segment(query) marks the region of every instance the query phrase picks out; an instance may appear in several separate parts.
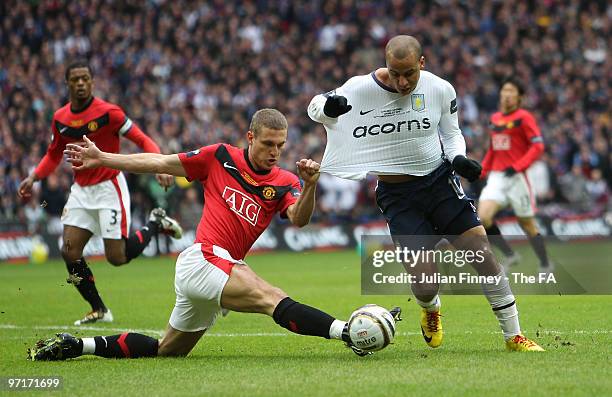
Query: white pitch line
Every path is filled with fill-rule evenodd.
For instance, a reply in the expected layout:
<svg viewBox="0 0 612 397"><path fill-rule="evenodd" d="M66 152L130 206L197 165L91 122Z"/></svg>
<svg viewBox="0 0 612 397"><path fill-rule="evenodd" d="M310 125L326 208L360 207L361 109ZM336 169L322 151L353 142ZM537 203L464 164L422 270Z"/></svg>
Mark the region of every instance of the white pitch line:
<svg viewBox="0 0 612 397"><path fill-rule="evenodd" d="M163 335L165 330L113 328L106 327L63 325L35 326L25 326L9 324L0 324L0 329L13 329L17 330L21 329L50 330L56 331L69 329L72 330L97 331L128 332L133 332L137 333ZM260 332L256 333L206 333L205 336L212 337L283 337L295 335L291 333L271 332ZM597 330L567 330L569 331L539 329L543 335L550 334L611 334L612 330L607 330L603 329ZM473 331L468 330L461 332L450 332L446 331L445 333L456 334L500 334L502 331ZM397 332L396 335L405 336L421 335L421 332ZM536 330L530 330L531 334Z"/></svg>
<svg viewBox="0 0 612 397"><path fill-rule="evenodd" d="M56 331L69 329L72 330L97 331L126 332L132 332L146 334L150 334L163 335L165 331L163 330L145 329L132 329L120 328L104 327L64 325L36 326L24 326L9 324L0 324L0 329L23 329L46 330L52 330ZM287 333L268 333L263 332L259 333L207 333L206 336L219 337L275 337L292 335Z"/></svg>

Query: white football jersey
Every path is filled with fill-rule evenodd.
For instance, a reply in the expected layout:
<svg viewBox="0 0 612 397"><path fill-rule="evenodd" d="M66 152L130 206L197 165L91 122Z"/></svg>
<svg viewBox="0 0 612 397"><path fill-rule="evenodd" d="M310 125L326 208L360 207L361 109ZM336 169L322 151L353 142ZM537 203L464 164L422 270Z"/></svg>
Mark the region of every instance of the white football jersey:
<svg viewBox="0 0 612 397"><path fill-rule="evenodd" d="M364 179L368 173L383 175L406 174L420 176L429 174L443 163L443 155L451 162L458 154L465 155L465 142L458 124L456 92L450 83L431 73L422 70L416 87L411 94L403 96L377 79L374 73L351 78L344 85L332 92L315 96L309 104L308 113L311 119L324 125L327 133L327 144L320 170L342 178L353 179ZM323 111L327 96L335 93L346 97L353 109L337 118L327 117Z"/></svg>

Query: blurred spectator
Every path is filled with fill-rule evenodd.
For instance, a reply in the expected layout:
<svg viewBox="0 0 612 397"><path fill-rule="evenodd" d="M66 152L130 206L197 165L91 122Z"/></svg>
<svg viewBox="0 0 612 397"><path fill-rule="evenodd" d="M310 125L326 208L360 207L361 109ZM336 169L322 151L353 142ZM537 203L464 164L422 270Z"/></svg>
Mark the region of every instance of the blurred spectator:
<svg viewBox="0 0 612 397"><path fill-rule="evenodd" d="M322 212L321 216L325 217L326 215L339 216L345 219L352 213L356 206L359 192L361 186L360 182L339 178L325 173L320 176L318 185L320 190L320 196L318 199L318 206Z"/></svg>
<svg viewBox="0 0 612 397"><path fill-rule="evenodd" d="M46 178L42 183L41 194L41 205L49 215L59 217L62 213L64 205L67 199L67 190L65 186L60 186L60 182L58 176L54 173Z"/></svg>
<svg viewBox="0 0 612 397"><path fill-rule="evenodd" d="M564 175L560 177L560 181L562 192L567 201L573 206L582 210L589 210L593 201L587 189L587 181L579 164L572 167L572 172Z"/></svg>
<svg viewBox="0 0 612 397"><path fill-rule="evenodd" d="M180 201L178 213L178 219L182 227L186 230L195 230L197 227L201 217L202 211L202 199L198 196L197 185L187 188L184 192L184 199Z"/></svg>
<svg viewBox="0 0 612 397"><path fill-rule="evenodd" d="M282 165L294 171L296 160L321 152L326 141L321 130L306 116L306 107L312 95L332 89L353 75L368 73L383 64L382 51L387 39L398 33L415 35L425 46L426 68L452 82L457 89L462 123L470 153L481 153L487 142L487 115L496 109L499 81L512 72L528 83L525 107L534 112L546 141L549 167L556 176L574 178L568 172L577 164L588 179L597 168L610 188L611 64L610 54L612 5L605 1L515 2L463 0L420 2L350 0L308 1L163 0L118 2L109 0L73 1L25 1L9 0L0 2L0 221L24 216L14 193L16 185L40 159L49 142L51 113L67 101L63 78L65 64L76 57L88 57L95 71L96 95L120 105L167 153L186 150L221 141L242 145L251 115L260 107L278 107L290 121L289 140ZM154 191L141 195L143 202L134 208L136 216L144 217L154 198L172 208L172 199ZM57 171L60 182L69 178L68 166ZM126 141L123 151L136 150Z"/></svg>
<svg viewBox="0 0 612 397"><path fill-rule="evenodd" d="M607 183L603 179L601 170L597 169L593 169L591 174L591 178L586 184L586 189L590 196L593 201L600 204L604 204L607 203L609 196L609 189Z"/></svg>
<svg viewBox="0 0 612 397"><path fill-rule="evenodd" d="M34 234L39 234L41 225L45 222L46 218L45 213L42 207L32 200L30 200L25 206L24 212L27 223L27 229L29 233Z"/></svg>

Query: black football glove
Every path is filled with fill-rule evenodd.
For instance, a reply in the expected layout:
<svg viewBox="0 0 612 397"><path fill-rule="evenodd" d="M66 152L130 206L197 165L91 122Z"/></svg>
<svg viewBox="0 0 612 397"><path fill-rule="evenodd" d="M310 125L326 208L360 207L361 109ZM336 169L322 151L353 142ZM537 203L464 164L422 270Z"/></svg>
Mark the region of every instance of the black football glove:
<svg viewBox="0 0 612 397"><path fill-rule="evenodd" d="M504 171L504 175L507 177L511 177L517 173L517 171L511 166L509 167L507 167Z"/></svg>
<svg viewBox="0 0 612 397"><path fill-rule="evenodd" d="M457 155L454 159L452 163L452 167L460 176L465 177L468 181L473 182L479 178L482 170L482 167L478 161L471 159L469 159L462 155Z"/></svg>
<svg viewBox="0 0 612 397"><path fill-rule="evenodd" d="M323 110L325 115L332 118L336 118L348 112L352 109L352 105L348 105L346 97L334 94L327 97Z"/></svg>

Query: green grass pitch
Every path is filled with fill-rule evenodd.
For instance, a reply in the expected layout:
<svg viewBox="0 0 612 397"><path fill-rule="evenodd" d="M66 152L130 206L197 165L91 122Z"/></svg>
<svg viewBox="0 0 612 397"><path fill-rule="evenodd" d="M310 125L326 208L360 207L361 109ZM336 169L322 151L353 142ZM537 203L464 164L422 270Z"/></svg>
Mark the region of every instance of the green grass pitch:
<svg viewBox="0 0 612 397"><path fill-rule="evenodd" d="M483 296L443 296L443 321L445 337L442 347L434 350L425 345L419 332L417 304L407 296L364 296L360 295L359 258L354 251L324 253L270 253L250 256L247 261L262 277L284 289L294 299L317 307L343 320L361 304L375 303L385 306L401 305L404 314L394 344L372 356L359 358L337 341L294 335L277 326L272 319L262 315L233 313L218 321L187 358L163 358L132 360L111 360L94 357L85 357L64 362L26 362L26 349L39 339L65 329L80 336L111 335L129 329L159 337L166 324L174 302L173 279L174 258L137 259L125 267L115 268L105 262L91 262L99 290L115 317L115 322L82 329L72 326L88 309L73 287L65 283L65 266L59 260L40 265L0 265L0 376L63 376L63 389L50 395L107 396L111 395L184 396L397 396L420 395L434 396L567 395L612 395L610 368L612 348L612 296L517 296L523 330L547 349L547 353L507 353L495 318ZM592 256L591 243L571 246L576 258ZM528 246L519 246L525 259L532 256ZM43 395L43 392L23 392L19 395Z"/></svg>

